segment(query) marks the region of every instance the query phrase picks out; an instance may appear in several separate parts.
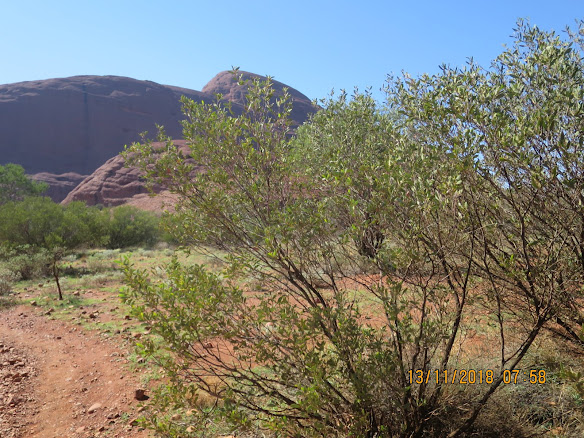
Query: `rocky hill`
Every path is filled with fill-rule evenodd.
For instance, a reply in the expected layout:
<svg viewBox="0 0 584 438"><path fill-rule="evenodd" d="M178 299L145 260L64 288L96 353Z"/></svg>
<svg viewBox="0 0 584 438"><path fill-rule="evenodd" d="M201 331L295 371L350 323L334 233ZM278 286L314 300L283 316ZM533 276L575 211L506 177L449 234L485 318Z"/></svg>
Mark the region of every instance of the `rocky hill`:
<svg viewBox="0 0 584 438"><path fill-rule="evenodd" d="M80 76L0 85L0 164L15 163L22 165L33 178L48 182L51 188L49 194L57 201L62 200L81 180L81 175L89 175L93 185L98 178L109 178L121 169L101 171L99 175L91 175L98 168L118 154L125 145L140 140L140 133L148 131L153 137L156 131L155 124L163 125L170 136L180 138L182 134L180 124L182 118L180 97L184 95L196 101L213 101L217 92L224 94L224 100L232 102L233 109L238 114L244 101L245 87L238 86L230 72L221 72L200 91L193 90L117 76ZM294 89L289 89L294 101L293 119L295 124L300 124L315 110L308 98ZM98 203L106 202L111 196L82 193L77 192L76 198ZM138 189L128 182L111 183L125 190L123 197ZM280 95L285 84L275 81L274 86ZM105 179L101 184L102 190L111 190L110 184ZM258 77L251 73L241 72L245 78Z"/></svg>
<svg viewBox="0 0 584 438"><path fill-rule="evenodd" d="M99 166L122 150L124 145L140 139L140 132L156 133L155 124L162 124L171 136L181 136L179 121L181 117L180 100L181 94L196 100L213 98L201 92L156 84L152 82L112 76L77 76L69 78L17 83L0 86L0 131L2 135L0 146L2 164L10 162L21 164L29 174L44 172L56 174L71 172L88 175Z"/></svg>
<svg viewBox="0 0 584 438"><path fill-rule="evenodd" d="M55 174L44 172L31 175L31 179L41 182L47 183L49 187L48 188L44 195L51 197L55 202L59 202L64 199L68 194L84 180L86 179L88 175L81 175L74 172L70 172L62 174Z"/></svg>
<svg viewBox="0 0 584 438"><path fill-rule="evenodd" d="M67 195L62 203L68 203L72 201L82 201L89 205L117 206L127 204L131 204L143 209L155 211L160 209L167 205L172 205L174 201L173 197L161 187L157 186L152 189L157 197L152 197L142 178L143 174L136 167L125 167L125 162L121 155L116 155L108 160ZM174 142L178 147L186 145L184 140L178 140ZM162 143L155 142L154 147L162 146Z"/></svg>
<svg viewBox="0 0 584 438"><path fill-rule="evenodd" d="M235 80L234 75L227 70L218 74L208 83L202 89L203 93L214 95L219 93L223 95L223 100L227 101L240 105L245 105L245 97L248 85L240 86ZM281 97L286 87L293 101L293 108L291 117L296 125L303 123L307 118L308 115L313 113L315 109L310 99L300 92L278 81L272 80L275 93L275 97ZM255 78L265 79L265 77L247 72L239 72L242 76L244 80L251 80Z"/></svg>

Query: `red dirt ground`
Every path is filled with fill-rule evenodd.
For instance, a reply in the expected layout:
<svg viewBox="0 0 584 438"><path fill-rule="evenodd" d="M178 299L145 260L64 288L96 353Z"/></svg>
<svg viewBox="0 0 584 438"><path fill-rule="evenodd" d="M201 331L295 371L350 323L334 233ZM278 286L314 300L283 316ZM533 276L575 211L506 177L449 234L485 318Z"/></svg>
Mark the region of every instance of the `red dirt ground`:
<svg viewBox="0 0 584 438"><path fill-rule="evenodd" d="M0 312L0 438L105 437L148 437L148 432L132 424L132 420L139 416L139 402L134 399L135 390L140 388L137 378L124 364L127 353L116 342L95 331L87 331L68 322L50 319L43 309L22 304ZM101 405L92 412L90 408L97 404Z"/></svg>

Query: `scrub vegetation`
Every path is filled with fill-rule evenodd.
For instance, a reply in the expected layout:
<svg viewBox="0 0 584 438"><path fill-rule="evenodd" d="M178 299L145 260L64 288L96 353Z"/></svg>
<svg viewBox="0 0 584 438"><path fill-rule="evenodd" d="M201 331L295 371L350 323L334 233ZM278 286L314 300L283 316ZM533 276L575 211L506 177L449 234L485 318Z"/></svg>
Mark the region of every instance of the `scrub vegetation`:
<svg viewBox="0 0 584 438"><path fill-rule="evenodd" d="M27 293L38 278L54 277L61 301L56 302L44 291L30 305L47 307L47 315L70 320L136 341L141 355L132 358L132 368L153 367L144 382L159 383L141 423L163 437L269 436L302 437L578 437L584 435L584 293L584 23L563 37L519 21L514 43L485 69L471 62L463 70L444 67L439 75L387 77L385 102L376 102L368 92L329 96L309 122L293 130L289 118L293 106L289 95L275 95L271 80L246 82L247 106L238 116L222 103L199 103L183 98L185 148L179 148L161 131L162 148L147 141L130 146L124 155L128 163L141 169L150 183L160 185L179 196L175 210L161 218L132 208L97 209L74 203L62 207L37 196L42 188L26 186L0 198L0 308ZM113 307L109 300L121 291L122 302ZM63 300L61 286L73 292Z"/></svg>
<svg viewBox="0 0 584 438"><path fill-rule="evenodd" d="M531 436L540 432L577 437L583 433L581 409L582 289L584 270L583 25L565 38L519 21L514 43L485 70L471 62L461 70L444 66L440 75L388 77L385 103L378 103L367 93L341 94L321 101L322 110L293 134L289 120L291 97L274 95L270 80L249 82L246 110L236 118L222 103L196 103L184 98L184 136L189 148L180 150L161 132L165 147L155 149L149 141L131 146L125 157L180 198L170 231L178 242L203 253L221 250L222 270L212 272L204 265L186 266L174 260L159 277L124 262L127 285L123 298L164 342L143 342L144 353L166 370L170 380L159 395L151 426L164 436L213 436L219 423L241 434L272 433L276 436L434 437L487 436Z"/></svg>

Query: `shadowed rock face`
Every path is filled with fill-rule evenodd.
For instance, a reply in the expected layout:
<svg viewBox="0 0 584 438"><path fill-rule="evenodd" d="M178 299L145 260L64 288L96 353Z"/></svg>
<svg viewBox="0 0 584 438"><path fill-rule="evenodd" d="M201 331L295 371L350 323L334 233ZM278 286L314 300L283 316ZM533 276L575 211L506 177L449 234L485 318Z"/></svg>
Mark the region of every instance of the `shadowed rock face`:
<svg viewBox="0 0 584 438"><path fill-rule="evenodd" d="M48 183L49 187L43 195L49 196L51 198L56 202L60 202L82 181L87 178L87 175L82 175L71 172L59 175L44 172L36 174L30 176L32 180Z"/></svg>
<svg viewBox="0 0 584 438"><path fill-rule="evenodd" d="M167 134L174 138L182 138L180 122L183 118L180 99L183 95L196 101L214 102L216 93L223 93L223 100L231 102L235 114L240 113L245 99L246 86L239 86L230 72L221 72L200 91L192 90L116 76L82 76L0 85L0 164L13 163L20 164L35 179L49 183L48 195L60 202L80 181L80 175L92 174L63 201L82 200L90 204L118 205L130 202L136 197L149 197L136 169L124 169L122 160L114 158L128 144L140 140L140 133L148 130L150 139L156 135L156 124L164 126ZM289 88L294 104L292 116L294 126L303 123L315 109L309 99L301 93ZM281 95L284 84L274 81L275 94ZM247 79L262 77L251 73L240 72Z"/></svg>
<svg viewBox="0 0 584 438"><path fill-rule="evenodd" d="M200 92L115 76L76 76L76 77L0 85L0 164L15 163L22 165L28 173L48 172L55 174L74 172L81 174L89 174L106 161L123 150L124 145L140 140L140 132L148 131L153 136L156 132L155 124L164 125L169 135L180 137L182 132L179 122L181 115L180 96L184 95L197 101L212 98Z"/></svg>

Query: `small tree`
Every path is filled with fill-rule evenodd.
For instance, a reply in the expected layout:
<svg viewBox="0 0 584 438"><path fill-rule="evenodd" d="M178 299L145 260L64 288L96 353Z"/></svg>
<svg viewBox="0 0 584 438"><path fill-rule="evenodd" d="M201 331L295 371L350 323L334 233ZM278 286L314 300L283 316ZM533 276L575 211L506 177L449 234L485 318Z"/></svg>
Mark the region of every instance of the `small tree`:
<svg viewBox="0 0 584 438"><path fill-rule="evenodd" d="M64 207L55 203L50 198L30 197L20 202L8 202L0 207L0 241L13 247L17 250L22 247L34 253L48 252L51 265L51 270L57 286L60 301L63 299L59 278L60 273L59 263L67 252L83 245L91 245L103 243L106 236L104 225L100 218L100 212L96 209L86 207L84 203L78 202L73 202Z"/></svg>
<svg viewBox="0 0 584 438"><path fill-rule="evenodd" d="M176 209L180 219L179 237L203 251L218 247L229 254L223 280L201 267L186 268L175 262L168 267L166 281L152 284L145 273L125 267L130 289L125 296L140 317L150 322L173 354L157 356L171 376L178 397L173 402L189 406L194 400L189 394L204 392L218 398L224 404L210 413L243 427L256 419L260 425L291 435L316 436L418 435L434 427L432 414L443 400L437 390L430 405L423 389L413 391L407 370L426 369L444 347L440 363L448 364L464 305L454 313L444 304L448 297L461 299L467 289L456 284L450 289L439 282L444 272L440 264L430 266L429 280L424 281L429 264L423 256L426 252L416 233L401 234L387 218L398 212L383 190L389 168L387 158L396 137L389 117L379 112L369 95L331 102L294 141L287 131L289 104L285 99L273 103L271 85L257 82L249 90L247 112L236 118L218 104L208 105L185 101L185 134L190 146L187 157L168 140L166 148L154 150L150 144L133 145L127 157L152 178L182 196ZM435 155L425 171L441 170L445 179L458 170ZM262 291L246 291L237 286L240 278L255 279ZM395 242L407 251L402 256L391 258ZM160 421L157 427L167 432L175 426ZM402 175L399 188L403 191L410 180ZM154 344L146 342L148 352L160 352ZM427 204L427 191L414 199ZM458 186L451 184L444 189L453 194ZM449 205L433 204L447 213Z"/></svg>
<svg viewBox="0 0 584 438"><path fill-rule="evenodd" d="M48 188L47 184L33 181L26 176L23 168L19 165L10 163L3 166L0 164L0 205L10 201L16 201L21 200L25 197L39 195Z"/></svg>

